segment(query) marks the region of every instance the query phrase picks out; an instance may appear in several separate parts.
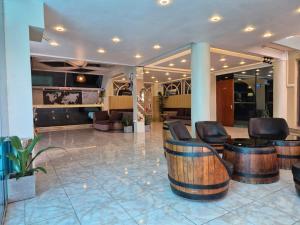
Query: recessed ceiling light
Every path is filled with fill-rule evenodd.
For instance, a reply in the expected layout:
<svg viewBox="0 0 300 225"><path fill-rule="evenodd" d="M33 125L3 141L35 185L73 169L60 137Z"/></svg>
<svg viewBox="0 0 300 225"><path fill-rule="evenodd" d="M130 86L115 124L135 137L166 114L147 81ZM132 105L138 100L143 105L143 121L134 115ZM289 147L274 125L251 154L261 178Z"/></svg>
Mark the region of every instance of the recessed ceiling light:
<svg viewBox="0 0 300 225"><path fill-rule="evenodd" d="M59 32L64 32L65 30L65 28L63 26L59 25L53 28L55 29L55 30Z"/></svg>
<svg viewBox="0 0 300 225"><path fill-rule="evenodd" d="M242 74L246 74L245 70L244 72L243 70Z"/></svg>
<svg viewBox="0 0 300 225"><path fill-rule="evenodd" d="M136 54L134 57L138 59L142 57L140 54Z"/></svg>
<svg viewBox="0 0 300 225"><path fill-rule="evenodd" d="M154 75L153 77L152 75L151 79L155 79Z"/></svg>
<svg viewBox="0 0 300 225"><path fill-rule="evenodd" d="M258 73L257 71L256 75L260 75L259 71Z"/></svg>
<svg viewBox="0 0 300 225"><path fill-rule="evenodd" d="M118 37L116 36L112 38L112 40L114 43L118 43L122 40Z"/></svg>
<svg viewBox="0 0 300 225"><path fill-rule="evenodd" d="M166 72L165 75L168 76L169 76L169 72Z"/></svg>
<svg viewBox="0 0 300 225"><path fill-rule="evenodd" d="M168 80L172 80L171 79L169 76Z"/></svg>
<svg viewBox="0 0 300 225"><path fill-rule="evenodd" d="M272 75L273 71L272 69L271 71L268 72L271 73Z"/></svg>
<svg viewBox="0 0 300 225"><path fill-rule="evenodd" d="M255 27L251 25L248 26L244 28L244 32L251 32L255 30Z"/></svg>
<svg viewBox="0 0 300 225"><path fill-rule="evenodd" d="M246 64L246 62L242 60L240 63L240 65L242 65Z"/></svg>
<svg viewBox="0 0 300 225"><path fill-rule="evenodd" d="M182 59L181 62L182 63L186 63L188 61L186 59Z"/></svg>
<svg viewBox="0 0 300 225"><path fill-rule="evenodd" d="M123 78L121 79L124 81L127 79Z"/></svg>
<svg viewBox="0 0 300 225"><path fill-rule="evenodd" d="M185 77L188 75L184 74L181 76Z"/></svg>
<svg viewBox="0 0 300 225"><path fill-rule="evenodd" d="M223 65L223 68L228 68L230 66L226 65Z"/></svg>
<svg viewBox="0 0 300 225"><path fill-rule="evenodd" d="M154 82L158 83L158 80L157 80Z"/></svg>
<svg viewBox="0 0 300 225"><path fill-rule="evenodd" d="M256 72L259 72L260 70L261 69L256 69Z"/></svg>
<svg viewBox="0 0 300 225"><path fill-rule="evenodd" d="M216 69L212 68L209 70L213 71Z"/></svg>
<svg viewBox="0 0 300 225"><path fill-rule="evenodd" d="M169 66L172 67L176 64L173 63L170 63Z"/></svg>
<svg viewBox="0 0 300 225"><path fill-rule="evenodd" d="M157 0L158 4L162 6L166 6L172 3L172 0Z"/></svg>
<svg viewBox="0 0 300 225"><path fill-rule="evenodd" d="M157 50L161 48L162 47L158 44L156 44L152 47Z"/></svg>
<svg viewBox="0 0 300 225"><path fill-rule="evenodd" d="M100 48L99 50L98 48L98 53L103 53L101 54L106 53L106 50L102 48Z"/></svg>
<svg viewBox="0 0 300 225"><path fill-rule="evenodd" d="M300 7L295 11L298 13L300 13Z"/></svg>
<svg viewBox="0 0 300 225"><path fill-rule="evenodd" d="M52 40L52 41L49 42L50 45L55 47L60 45L57 43L57 42Z"/></svg>
<svg viewBox="0 0 300 225"><path fill-rule="evenodd" d="M248 85L248 89L251 89L253 87L249 86Z"/></svg>
<svg viewBox="0 0 300 225"><path fill-rule="evenodd" d="M268 38L274 35L270 32L267 32L263 34L264 39L265 38Z"/></svg>
<svg viewBox="0 0 300 225"><path fill-rule="evenodd" d="M147 74L149 74L151 72L147 70L147 71L144 72Z"/></svg>
<svg viewBox="0 0 300 225"><path fill-rule="evenodd" d="M238 77L238 81L241 81L243 79L239 78Z"/></svg>
<svg viewBox="0 0 300 225"><path fill-rule="evenodd" d="M270 77L273 75L269 74L266 76Z"/></svg>
<svg viewBox="0 0 300 225"><path fill-rule="evenodd" d="M222 17L218 15L213 15L209 20L214 23L218 22L222 20Z"/></svg>
<svg viewBox="0 0 300 225"><path fill-rule="evenodd" d="M221 62L225 62L226 60L225 56L224 58L223 56L220 60Z"/></svg>

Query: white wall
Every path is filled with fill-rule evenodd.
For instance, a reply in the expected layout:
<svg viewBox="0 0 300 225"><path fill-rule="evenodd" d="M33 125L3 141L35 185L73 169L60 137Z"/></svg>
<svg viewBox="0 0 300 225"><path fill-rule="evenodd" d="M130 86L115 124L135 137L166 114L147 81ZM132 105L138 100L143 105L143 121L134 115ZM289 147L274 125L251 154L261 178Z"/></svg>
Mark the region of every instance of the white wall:
<svg viewBox="0 0 300 225"><path fill-rule="evenodd" d="M6 61L7 83L8 121L9 119L9 135L17 135L23 138L31 138L33 135L33 123L32 100L31 75L30 60L30 44L29 37L30 35L29 30L36 31L44 28L44 13L43 2L39 0L4 0L5 37Z"/></svg>

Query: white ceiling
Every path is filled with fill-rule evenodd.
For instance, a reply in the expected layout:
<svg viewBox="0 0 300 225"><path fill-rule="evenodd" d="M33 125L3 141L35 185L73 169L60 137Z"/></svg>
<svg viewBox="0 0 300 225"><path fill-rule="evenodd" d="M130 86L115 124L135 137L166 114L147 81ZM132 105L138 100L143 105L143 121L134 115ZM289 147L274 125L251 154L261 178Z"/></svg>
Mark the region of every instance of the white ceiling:
<svg viewBox="0 0 300 225"><path fill-rule="evenodd" d="M300 30L300 14L295 13L296 8L300 7L300 0L211 0L207 1L193 0L173 0L173 4L167 7L161 7L153 0L74 0L70 1L64 0L44 0L46 5L45 9L46 37L59 43L58 47L50 46L45 40L41 43L31 42L31 48L32 54L37 54L69 58L129 65L137 65L192 42L208 42L215 47L238 51L242 51L247 48L275 41L294 34ZM209 18L216 13L222 16L223 20L218 23L210 23ZM256 30L250 33L244 33L241 29L250 24L256 26ZM66 32L60 33L52 29L57 25L62 25L66 28ZM262 34L267 31L271 31L275 35L268 39L262 38ZM111 39L114 35L119 37L123 40L118 44L113 44ZM158 42L162 47L159 51L155 50L151 47ZM105 48L108 53L102 54L97 53L97 48ZM142 59L136 59L132 56L138 53L142 55Z"/></svg>

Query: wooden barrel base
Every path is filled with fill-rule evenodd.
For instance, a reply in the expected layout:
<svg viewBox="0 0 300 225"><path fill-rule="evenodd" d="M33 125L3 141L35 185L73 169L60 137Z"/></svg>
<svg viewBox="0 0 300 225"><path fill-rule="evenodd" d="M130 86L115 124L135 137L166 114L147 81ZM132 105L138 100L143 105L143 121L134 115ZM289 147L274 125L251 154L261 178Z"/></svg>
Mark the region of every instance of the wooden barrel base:
<svg viewBox="0 0 300 225"><path fill-rule="evenodd" d="M280 175L279 177L279 172L274 174L269 174L269 177L264 175L263 177L259 177L259 175L257 174L244 174L241 176L240 176L241 174L238 174L235 172L232 177L233 180L244 183L253 184L267 184L274 183L278 181L279 181Z"/></svg>
<svg viewBox="0 0 300 225"><path fill-rule="evenodd" d="M290 170L292 167L292 165L298 162L300 162L300 146L291 146L285 145L287 146L275 146L277 153L278 161L280 170L281 169Z"/></svg>
<svg viewBox="0 0 300 225"><path fill-rule="evenodd" d="M225 197L228 191L228 189L225 190L221 192L215 194L205 195L193 194L181 191L176 189L170 184L171 189L173 193L181 197L192 200L205 201L221 199L221 198Z"/></svg>

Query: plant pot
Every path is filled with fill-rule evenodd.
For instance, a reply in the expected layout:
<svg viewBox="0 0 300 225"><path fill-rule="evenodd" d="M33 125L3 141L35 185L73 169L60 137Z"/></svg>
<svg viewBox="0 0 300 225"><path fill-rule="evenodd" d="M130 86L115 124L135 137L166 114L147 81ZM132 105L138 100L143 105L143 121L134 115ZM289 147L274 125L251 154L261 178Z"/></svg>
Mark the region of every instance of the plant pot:
<svg viewBox="0 0 300 225"><path fill-rule="evenodd" d="M124 126L124 133L132 133L133 131L133 127L131 126Z"/></svg>
<svg viewBox="0 0 300 225"><path fill-rule="evenodd" d="M30 175L32 176L28 176L22 177L17 180L14 178L9 178L7 183L8 191L8 203L25 200L28 199L35 197L36 192L35 189L35 175Z"/></svg>
<svg viewBox="0 0 300 225"><path fill-rule="evenodd" d="M151 128L151 125L145 125L145 130L146 132L150 132Z"/></svg>

